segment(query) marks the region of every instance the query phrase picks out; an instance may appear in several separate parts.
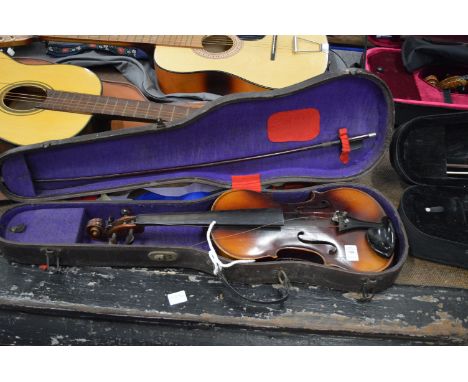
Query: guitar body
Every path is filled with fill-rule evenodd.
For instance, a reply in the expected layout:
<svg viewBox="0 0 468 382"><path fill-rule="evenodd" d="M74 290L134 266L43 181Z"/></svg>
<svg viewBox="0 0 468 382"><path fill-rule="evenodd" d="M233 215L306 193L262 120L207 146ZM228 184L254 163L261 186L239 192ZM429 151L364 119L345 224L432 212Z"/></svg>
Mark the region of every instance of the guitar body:
<svg viewBox="0 0 468 382"><path fill-rule="evenodd" d="M101 94L102 88L99 78L93 73L87 69L70 65L53 64L47 65L27 65L19 63L0 52L0 137L7 142L17 145L24 145L53 140L68 138L77 134L86 126L90 119L90 115L70 113L24 107L24 101L21 108L17 108L14 101L9 100L12 91L16 91L16 97L21 94L21 88L27 89L29 94L32 88L39 94L45 89L50 89L96 95Z"/></svg>
<svg viewBox="0 0 468 382"><path fill-rule="evenodd" d="M218 94L224 94L241 92L260 91L284 87L301 82L324 72L328 63L328 52L326 36L322 35L297 36L295 52L294 36L277 36L275 57L272 59L273 36L266 36L258 40L249 41L243 40L236 36L211 36L205 39L206 43L205 49L196 49L160 46L156 47L154 57L156 64L156 72L161 90L167 94L181 92L210 92ZM210 38L219 44L209 45Z"/></svg>

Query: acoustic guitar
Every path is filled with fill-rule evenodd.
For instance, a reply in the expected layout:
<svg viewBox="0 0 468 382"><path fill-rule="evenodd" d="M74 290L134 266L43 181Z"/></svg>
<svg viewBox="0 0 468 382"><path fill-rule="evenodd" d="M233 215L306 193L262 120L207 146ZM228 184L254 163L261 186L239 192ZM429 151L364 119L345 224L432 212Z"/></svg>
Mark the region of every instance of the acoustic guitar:
<svg viewBox="0 0 468 382"><path fill-rule="evenodd" d="M209 92L222 95L230 93L256 91L286 87L323 73L327 67L329 50L326 35L245 36L225 35L193 36L119 36L77 35L75 36L40 36L44 40L103 43L139 46L143 45L157 46L154 52L157 76L160 88L165 93L180 93ZM32 36L1 36L0 47L12 46L24 44L33 40Z"/></svg>
<svg viewBox="0 0 468 382"><path fill-rule="evenodd" d="M26 65L17 62L5 54L0 53L0 138L15 145L24 145L59 139L69 138L79 133L88 123L92 115L102 115L112 119L154 122L163 122L187 117L200 104L190 107L185 105L163 104L145 101L130 100L113 97L100 96L102 89L102 84L98 77L87 69L71 65L52 64L48 65Z"/></svg>

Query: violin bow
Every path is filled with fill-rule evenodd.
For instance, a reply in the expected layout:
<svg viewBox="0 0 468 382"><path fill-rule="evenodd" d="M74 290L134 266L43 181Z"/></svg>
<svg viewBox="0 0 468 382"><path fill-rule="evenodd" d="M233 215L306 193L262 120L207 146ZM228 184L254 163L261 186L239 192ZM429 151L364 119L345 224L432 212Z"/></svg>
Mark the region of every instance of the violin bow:
<svg viewBox="0 0 468 382"><path fill-rule="evenodd" d="M235 158L216 161L169 167L159 169L143 170L131 172L114 174L108 174L67 178L37 179L33 180L36 182L66 182L73 181L94 180L111 179L129 176L139 175L156 174L167 172L191 169L208 167L226 164L230 164L259 159L261 159L311 150L341 145L343 140L339 139L330 141L324 142L313 145L305 146L296 148L245 157ZM348 138L351 148L365 139L374 138L378 135L376 132L369 133L355 136Z"/></svg>

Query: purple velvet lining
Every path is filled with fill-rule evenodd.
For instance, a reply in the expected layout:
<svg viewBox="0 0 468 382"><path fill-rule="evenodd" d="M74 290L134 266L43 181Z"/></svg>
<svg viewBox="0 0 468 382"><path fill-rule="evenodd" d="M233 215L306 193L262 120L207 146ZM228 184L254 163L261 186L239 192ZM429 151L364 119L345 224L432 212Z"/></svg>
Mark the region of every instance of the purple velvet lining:
<svg viewBox="0 0 468 382"><path fill-rule="evenodd" d="M9 166L2 166L2 174L5 183L12 187L10 190L14 193L18 194L22 196L31 197L35 196L36 194L29 169L23 155L16 155L9 159Z"/></svg>
<svg viewBox="0 0 468 382"><path fill-rule="evenodd" d="M293 94L275 98L243 101L222 105L180 128L125 135L116 138L55 147L14 155L6 159L2 168L5 184L11 192L20 196L31 196L32 187L24 181L24 177L39 179L77 177L119 173L169 167L249 156L289 149L338 139L338 129L346 127L350 136L376 132L378 137L365 140L363 148L352 151L349 164L345 165L339 160L339 147L333 147L311 151L194 170L174 171L150 175L131 176L115 179L56 183L32 182L36 196L51 196L82 192L91 192L120 187L130 187L144 182L185 178L202 178L210 181L230 183L232 175L259 173L263 182L283 177L311 177L323 180L356 176L371 166L382 153L386 136L388 111L385 95L379 86L366 78L349 75L312 87L305 88ZM311 141L278 143L271 142L267 136L267 120L270 115L280 111L300 109L312 107L320 111L321 134ZM29 171L17 161L20 155L24 155Z"/></svg>
<svg viewBox="0 0 468 382"><path fill-rule="evenodd" d="M108 245L104 242L92 241L84 232L87 221L94 217L118 216L122 208L130 209L135 214L144 213L188 211L204 211L209 210L216 196L194 202L184 202L172 203L156 202L134 203L114 203L96 202L50 203L39 205L20 205L9 210L0 218L1 238L15 242L40 245L49 244L73 244ZM143 245L147 246L176 247L193 247L207 251L206 234L205 228L191 227L150 227L142 234L137 235L133 246ZM403 228L400 224L396 210L383 196L375 191L356 184L331 184L314 188L318 191L324 191L338 187L352 187L366 192L375 198L381 205L392 222L398 239L404 237ZM311 190L307 189L293 191L272 193L274 199L281 203L304 201L309 197ZM399 239L396 254L397 261L406 251L405 241ZM26 230L21 233L11 233L10 228L21 223L26 224Z"/></svg>
<svg viewBox="0 0 468 382"><path fill-rule="evenodd" d="M40 208L31 210L25 209L12 217L8 222L7 229L3 232L5 239L22 243L38 243L61 244L72 244L78 242L82 236L82 231L85 209L83 208L70 208L64 206L61 208ZM21 232L12 232L11 227L19 227L24 224L25 229Z"/></svg>

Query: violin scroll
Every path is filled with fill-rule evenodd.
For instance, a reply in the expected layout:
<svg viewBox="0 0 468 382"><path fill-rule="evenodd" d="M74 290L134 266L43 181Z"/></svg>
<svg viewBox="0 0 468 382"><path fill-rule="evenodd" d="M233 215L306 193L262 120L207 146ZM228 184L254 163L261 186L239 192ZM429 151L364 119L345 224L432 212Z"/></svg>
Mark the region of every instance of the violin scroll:
<svg viewBox="0 0 468 382"><path fill-rule="evenodd" d="M108 240L110 244L117 244L119 238L124 238L125 245L133 243L135 233L141 233L145 230L143 226L136 224L135 219L137 217L130 215L125 215L118 219L110 217L106 220L105 224L102 218L94 218L89 220L86 226L86 231L93 240Z"/></svg>
<svg viewBox="0 0 468 382"><path fill-rule="evenodd" d="M460 75L448 76L440 81L436 75L430 75L426 77L425 76L424 81L430 85L443 90L449 90L464 89L468 84L468 76L462 76Z"/></svg>

